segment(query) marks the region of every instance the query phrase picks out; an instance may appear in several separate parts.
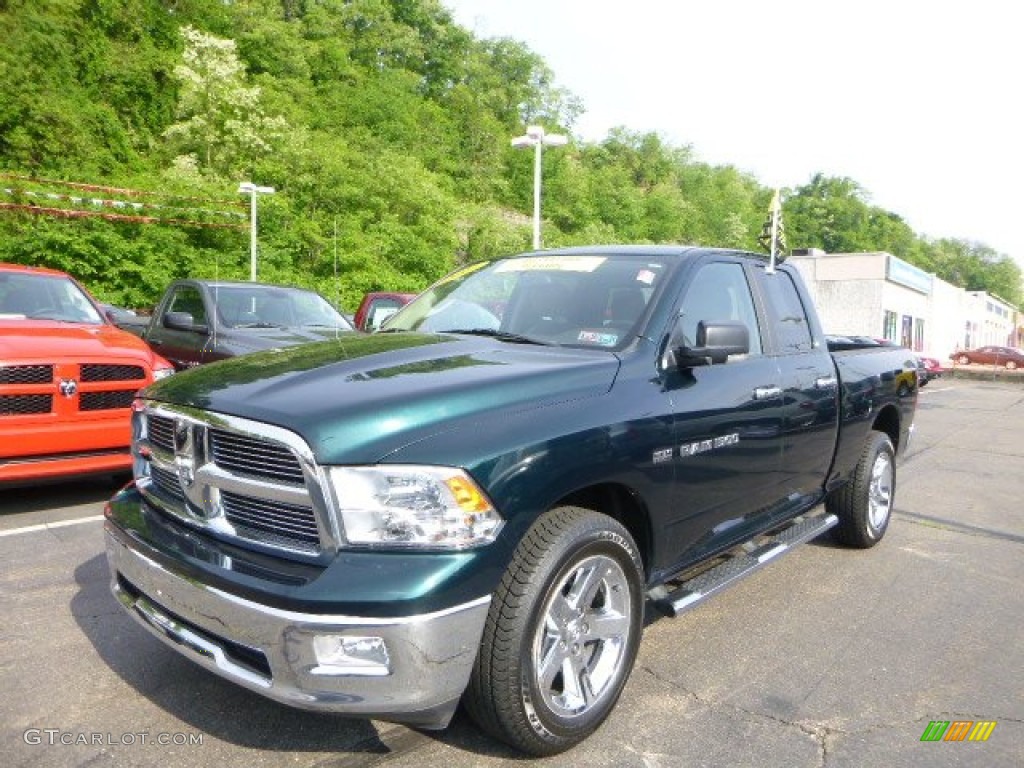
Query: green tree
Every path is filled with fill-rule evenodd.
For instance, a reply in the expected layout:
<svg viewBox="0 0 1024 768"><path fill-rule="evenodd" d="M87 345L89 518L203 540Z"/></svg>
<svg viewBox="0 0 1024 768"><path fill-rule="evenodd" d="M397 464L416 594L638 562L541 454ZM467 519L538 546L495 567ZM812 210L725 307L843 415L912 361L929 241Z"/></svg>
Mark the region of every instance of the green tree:
<svg viewBox="0 0 1024 768"><path fill-rule="evenodd" d="M260 99L260 88L246 86L246 70L236 55L236 42L206 34L189 25L180 30L185 43L183 63L175 68L174 75L180 85L177 113L180 121L168 127L163 134L180 155L190 155L205 170L224 177L235 176L244 172L257 158L270 152L276 142L283 138L287 123L279 116L269 117L264 114Z"/></svg>

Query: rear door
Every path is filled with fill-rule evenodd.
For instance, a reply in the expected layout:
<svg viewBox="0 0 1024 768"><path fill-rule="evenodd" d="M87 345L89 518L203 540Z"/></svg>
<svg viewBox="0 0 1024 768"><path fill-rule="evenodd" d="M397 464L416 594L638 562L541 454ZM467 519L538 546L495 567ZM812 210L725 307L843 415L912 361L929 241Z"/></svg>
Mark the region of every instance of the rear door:
<svg viewBox="0 0 1024 768"><path fill-rule="evenodd" d="M760 265L755 270L768 315L770 353L778 367L782 401L782 472L784 476L784 497L793 504L805 504L808 497L820 493L833 459L838 433L838 377L835 365L817 321L817 317L797 273L787 267L780 267L770 274Z"/></svg>

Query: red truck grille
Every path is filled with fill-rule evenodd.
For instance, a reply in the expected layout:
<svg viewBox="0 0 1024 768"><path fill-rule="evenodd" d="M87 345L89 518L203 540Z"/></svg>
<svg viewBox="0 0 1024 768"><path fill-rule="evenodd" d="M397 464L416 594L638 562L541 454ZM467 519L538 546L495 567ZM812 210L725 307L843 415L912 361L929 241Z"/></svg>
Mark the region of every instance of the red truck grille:
<svg viewBox="0 0 1024 768"><path fill-rule="evenodd" d="M52 395L0 395L0 416L9 415L28 415L49 413L52 409Z"/></svg>
<svg viewBox="0 0 1024 768"><path fill-rule="evenodd" d="M79 407L80 411L91 411L130 408L137 391L136 389L125 390L90 392L84 392L80 394Z"/></svg>
<svg viewBox="0 0 1024 768"><path fill-rule="evenodd" d="M19 384L23 385L46 384L53 382L53 365L36 365L6 366L0 365L0 384Z"/></svg>
<svg viewBox="0 0 1024 768"><path fill-rule="evenodd" d="M81 369L81 381L86 382L133 381L141 381L145 379L145 370L140 366L104 364L82 364Z"/></svg>
<svg viewBox="0 0 1024 768"><path fill-rule="evenodd" d="M61 420L74 418L79 413L129 409L138 390L146 384L146 368L137 365L86 363L60 363L52 364L0 365L0 417L31 416L47 415Z"/></svg>

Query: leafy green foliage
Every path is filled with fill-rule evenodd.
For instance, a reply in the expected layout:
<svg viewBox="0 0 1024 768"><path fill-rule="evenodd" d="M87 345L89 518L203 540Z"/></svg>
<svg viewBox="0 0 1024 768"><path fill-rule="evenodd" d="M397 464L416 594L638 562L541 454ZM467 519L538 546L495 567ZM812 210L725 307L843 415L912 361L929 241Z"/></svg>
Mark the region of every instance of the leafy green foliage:
<svg viewBox="0 0 1024 768"><path fill-rule="evenodd" d="M0 259L60 267L83 279L101 298L131 306L151 305L171 278L189 275L245 279L249 273L248 201L236 192L243 179L275 187L277 194L259 197L259 278L313 287L351 310L368 289L418 290L457 265L530 247L534 156L509 146L529 123L570 134L583 104L562 87L542 58L515 39L478 39L457 24L436 0L6 0L0 11ZM712 166L695 161L691 147L672 146L656 134L617 128L601 141L543 151L543 239L546 246L608 242L681 242L754 249L772 192L732 166ZM871 205L855 180L817 175L785 197L783 207L789 244L834 252L886 250L959 285L1021 302L1021 272L1013 261L982 244L920 238L898 215ZM103 188L86 192L71 182Z"/></svg>

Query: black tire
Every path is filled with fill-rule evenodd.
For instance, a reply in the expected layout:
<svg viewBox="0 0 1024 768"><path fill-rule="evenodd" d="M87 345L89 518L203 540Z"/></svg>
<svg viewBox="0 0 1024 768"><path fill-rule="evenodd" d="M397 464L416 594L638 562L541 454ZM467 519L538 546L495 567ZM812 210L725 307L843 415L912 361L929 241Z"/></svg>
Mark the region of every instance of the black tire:
<svg viewBox="0 0 1024 768"><path fill-rule="evenodd" d="M970 364L970 359L965 355L961 355L957 358L957 362L962 365L966 365Z"/></svg>
<svg viewBox="0 0 1024 768"><path fill-rule="evenodd" d="M832 531L834 538L843 545L859 548L870 548L882 539L888 527L892 512L895 490L895 453L890 438L884 433L872 431L867 438L856 468L850 480L826 498L826 511L837 516L839 521Z"/></svg>
<svg viewBox="0 0 1024 768"><path fill-rule="evenodd" d="M1018 367L1018 363L1013 360L1008 360L1004 363L1007 370L1016 370Z"/></svg>
<svg viewBox="0 0 1024 768"><path fill-rule="evenodd" d="M486 733L522 751L537 756L553 755L569 749L589 736L611 712L633 667L641 635L644 606L642 564L635 544L623 525L604 515L576 507L560 507L545 513L533 524L518 546L494 596L474 669L463 700L468 713Z"/></svg>

